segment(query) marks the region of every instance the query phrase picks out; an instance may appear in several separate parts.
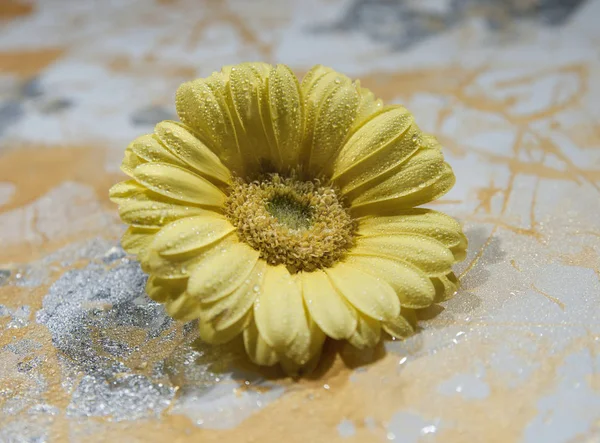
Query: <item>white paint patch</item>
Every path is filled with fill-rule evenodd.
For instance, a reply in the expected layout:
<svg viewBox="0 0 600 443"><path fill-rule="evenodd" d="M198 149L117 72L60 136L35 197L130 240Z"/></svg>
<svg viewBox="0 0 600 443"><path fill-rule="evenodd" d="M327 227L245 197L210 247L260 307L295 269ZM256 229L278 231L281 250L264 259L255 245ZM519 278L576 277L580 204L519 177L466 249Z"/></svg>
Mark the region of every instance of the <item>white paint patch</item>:
<svg viewBox="0 0 600 443"><path fill-rule="evenodd" d="M527 443L539 442L552 443L557 443L576 440L579 436L590 435L592 424L597 419L600 408L600 394L591 387L588 382L588 377L594 373L594 367L598 364L598 359L595 360L589 349L584 349L567 357L558 372L559 381L554 392L540 399L537 403L538 415L529 423L524 432L523 441Z"/></svg>
<svg viewBox="0 0 600 443"><path fill-rule="evenodd" d="M339 435L344 438L346 438L354 436L356 432L355 426L354 426L353 422L347 419L344 419L339 423L337 427Z"/></svg>
<svg viewBox="0 0 600 443"><path fill-rule="evenodd" d="M117 216L116 212L107 212L99 202L94 190L90 187L82 184L71 182L64 182L35 201L27 205L0 214L0 244L7 246L27 242L35 245L51 239L56 241L85 233L109 232L115 226L114 221Z"/></svg>
<svg viewBox="0 0 600 443"><path fill-rule="evenodd" d="M0 206L7 204L15 193L16 191L16 187L13 183L5 182L0 182Z"/></svg>
<svg viewBox="0 0 600 443"><path fill-rule="evenodd" d="M418 414L410 412L400 411L393 415L386 429L386 436L388 440L397 443L415 443L421 441L428 441L434 437L439 427L439 420L426 420Z"/></svg>
<svg viewBox="0 0 600 443"><path fill-rule="evenodd" d="M479 378L478 376L471 374L458 374L441 383L438 388L438 392L445 395L459 395L467 400L478 400L487 398L490 393L490 389L487 383Z"/></svg>
<svg viewBox="0 0 600 443"><path fill-rule="evenodd" d="M237 391L238 383L231 378L230 382L224 381L216 385L207 393L190 393L181 397L173 409L173 414L183 414L190 418L199 427L209 429L231 429L236 427L244 420L254 413L281 396L284 392L284 387L268 384L269 390L265 392L260 392L251 390Z"/></svg>

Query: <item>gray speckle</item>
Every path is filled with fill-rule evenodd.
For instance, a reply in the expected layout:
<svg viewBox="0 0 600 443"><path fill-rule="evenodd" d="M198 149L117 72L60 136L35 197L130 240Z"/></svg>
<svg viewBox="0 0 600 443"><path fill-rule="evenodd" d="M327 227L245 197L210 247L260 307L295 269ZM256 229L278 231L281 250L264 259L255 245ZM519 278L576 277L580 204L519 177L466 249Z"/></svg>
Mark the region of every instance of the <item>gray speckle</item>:
<svg viewBox="0 0 600 443"><path fill-rule="evenodd" d="M31 415L39 414L43 414L55 416L59 414L60 410L56 407L48 404L42 403L41 403L31 407L27 412Z"/></svg>
<svg viewBox="0 0 600 443"><path fill-rule="evenodd" d="M65 110L73 106L72 100L62 97L54 98L44 101L40 103L39 108L40 112L47 114L52 114L60 112Z"/></svg>
<svg viewBox="0 0 600 443"><path fill-rule="evenodd" d="M131 122L135 125L152 126L164 120L171 120L176 119L176 116L170 111L160 106L151 106L149 107L140 109L134 112L131 116Z"/></svg>
<svg viewBox="0 0 600 443"><path fill-rule="evenodd" d="M454 28L463 22L474 17L481 17L490 31L500 31L509 27L511 23L520 20L526 20L546 26L559 26L565 23L571 15L585 0L543 0L528 2L517 0L450 0L441 8L428 8L424 3L407 0L354 0L347 8L343 16L335 24L315 29L319 31L350 32L362 32L373 40L389 45L394 49L405 49L425 39Z"/></svg>
<svg viewBox="0 0 600 443"><path fill-rule="evenodd" d="M40 79L37 76L24 83L21 88L21 95L26 98L36 98L41 96L45 93L41 85Z"/></svg>
<svg viewBox="0 0 600 443"><path fill-rule="evenodd" d="M10 277L11 273L11 271L6 269L0 269L0 286L3 286L7 282ZM1 313L0 315L1 317Z"/></svg>
<svg viewBox="0 0 600 443"><path fill-rule="evenodd" d="M11 271L7 269L0 269L0 286L3 284L12 284L22 287L38 287L48 280L51 271L59 271L63 268L69 267L74 263L80 260L90 260L105 263L110 263L120 258L125 260L126 254L119 246L115 246L113 242L98 238L86 241L72 244L49 255L38 261L16 268Z"/></svg>
<svg viewBox="0 0 600 443"><path fill-rule="evenodd" d="M47 380L38 368L43 364L44 357L36 354L42 346L33 340L22 339L13 341L2 348L2 356L0 378L3 382L0 387L0 417L15 415L34 405L39 398L48 388ZM7 440L0 438L0 442Z"/></svg>
<svg viewBox="0 0 600 443"><path fill-rule="evenodd" d="M11 319L8 324L6 328L20 328L29 325L29 318L31 314L31 310L29 306L25 305L19 306L16 308L12 309L4 305L0 305L0 317L10 317Z"/></svg>
<svg viewBox="0 0 600 443"><path fill-rule="evenodd" d="M17 364L17 370L20 372L25 373L31 371L38 364L34 364L33 361L29 362L22 361Z"/></svg>
<svg viewBox="0 0 600 443"><path fill-rule="evenodd" d="M91 261L85 268L68 270L50 287L42 302L42 307L35 315L35 321L47 327L57 354L62 387L71 397L66 413L71 417L103 416L110 420L134 420L157 416L175 400L172 410L188 416L199 426L214 428L233 426L283 393L283 389L264 382L258 375L233 370L236 360L245 359L242 342L223 346L209 346L199 342L196 322L178 324L167 315L163 306L149 299L145 293L146 276L137 262L130 260L121 248L107 241L97 240L73 246L75 250L65 249L13 272L20 274L19 281L31 283L31 277L37 269L49 269L58 262L65 266L81 257ZM56 412L55 405L31 402L35 398L39 399L48 386L40 370L43 361L30 356L38 355L41 344L33 340L14 340L3 349L10 358L10 374L33 381L25 395L16 396L12 390L0 394L11 401L4 403L3 413L13 415L20 411L28 411L30 417L52 419ZM144 347L174 342L178 343L167 355L155 361L139 360L137 352L145 353ZM246 392L239 396L234 392L241 380L269 389L265 392ZM5 308L4 314L14 316L13 310ZM8 284L19 284L15 276ZM18 313L22 318L26 311Z"/></svg>
<svg viewBox="0 0 600 443"><path fill-rule="evenodd" d="M27 339L24 339L9 343L3 348L17 355L27 355L34 352L34 351L42 349L42 345L35 340Z"/></svg>
<svg viewBox="0 0 600 443"><path fill-rule="evenodd" d="M31 316L31 311L30 307L26 305L22 305L12 310L11 315L11 320L6 327L11 328L20 328L28 325L30 314Z"/></svg>
<svg viewBox="0 0 600 443"><path fill-rule="evenodd" d="M109 416L116 421L139 419L158 414L168 406L175 392L174 388L158 383L154 383L142 376L130 374L111 381L102 380L89 376L84 376L72 397L71 402L67 408L67 415L72 416Z"/></svg>
<svg viewBox="0 0 600 443"><path fill-rule="evenodd" d="M163 306L150 300L144 293L146 277L137 263L126 261L116 261L114 268L108 269L103 265L92 263L85 268L68 271L52 285L43 301L43 307L37 314L37 321L47 326L52 336L54 346L61 351L65 369L65 378L72 379L72 383L67 383L74 391L67 413L74 416L107 416L120 420L136 419L157 414L169 404L175 391L174 387L135 373L135 368L130 368L125 362L127 357L140 348L129 343L128 331L137 327L146 334L146 340L153 340L174 323L165 312ZM118 249L109 251L108 255L122 256L122 252ZM164 374L158 373L156 379L165 379ZM83 377L79 383L75 381L82 372Z"/></svg>
<svg viewBox="0 0 600 443"><path fill-rule="evenodd" d="M113 246L106 252L102 258L103 263L111 263L126 256L126 255L125 251L121 248L117 246Z"/></svg>
<svg viewBox="0 0 600 443"><path fill-rule="evenodd" d="M109 375L125 369L118 358L134 352L127 344L127 337L112 336L108 339L108 333L123 326L143 328L147 331L148 339L157 336L173 322L164 310L163 306L148 299L144 294L146 277L137 263L122 263L107 271L103 266L92 264L82 270L72 270L65 273L58 281L53 284L43 302L43 309L37 313L37 321L46 325L51 332L55 346L60 350L85 373ZM97 336L104 351L109 355L100 355L93 349L92 332Z"/></svg>
<svg viewBox="0 0 600 443"><path fill-rule="evenodd" d="M6 129L17 122L22 118L24 114L24 110L22 105L19 101L15 100L10 100L0 105L0 135L2 135Z"/></svg>
<svg viewBox="0 0 600 443"><path fill-rule="evenodd" d="M14 282L16 286L25 287L36 287L41 285L43 281L47 279L49 275L49 269L45 267L41 266L30 266L28 265L23 267L16 270L14 276Z"/></svg>
<svg viewBox="0 0 600 443"><path fill-rule="evenodd" d="M35 417L37 418L29 417L24 419L13 421L0 429L0 441L4 443L45 443L50 441L47 435L47 431L50 424L47 416Z"/></svg>
<svg viewBox="0 0 600 443"><path fill-rule="evenodd" d="M40 264L46 266L59 261L62 267L68 267L77 261L83 259L107 262L104 260L108 255L125 257L125 252L119 246L115 246L115 243L101 238L94 239L80 243L74 243L44 258Z"/></svg>

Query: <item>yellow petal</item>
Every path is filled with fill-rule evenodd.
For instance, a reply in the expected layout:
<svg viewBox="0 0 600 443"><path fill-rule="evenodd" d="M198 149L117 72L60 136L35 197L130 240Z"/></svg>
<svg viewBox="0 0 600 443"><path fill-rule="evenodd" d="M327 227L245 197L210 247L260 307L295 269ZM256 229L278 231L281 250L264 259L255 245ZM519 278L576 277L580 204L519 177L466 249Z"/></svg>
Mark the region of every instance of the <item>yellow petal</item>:
<svg viewBox="0 0 600 443"><path fill-rule="evenodd" d="M330 337L337 340L346 339L352 335L356 329L357 317L355 309L335 290L326 274L322 270L308 273L304 272L299 274L301 282L303 296L307 307L311 316L321 329Z"/></svg>
<svg viewBox="0 0 600 443"><path fill-rule="evenodd" d="M239 175L243 175L243 167L231 114L226 103L226 86L224 76L220 73L213 73L209 78L196 80L182 84L178 89L176 95L176 106L178 115L182 122L192 128L202 142L218 155L220 159L226 166Z"/></svg>
<svg viewBox="0 0 600 443"><path fill-rule="evenodd" d="M286 358L290 359L296 364L301 366L306 364L316 355L320 352L326 337L322 330L318 326L310 317L309 313L305 311L300 327L296 336L288 346L284 349L283 354ZM283 362L282 358L279 360Z"/></svg>
<svg viewBox="0 0 600 443"><path fill-rule="evenodd" d="M258 260L254 268L247 279L232 293L222 298L211 303L202 303L202 313L201 318L206 321L211 321L216 330L222 330L227 328L238 320L248 312L254 303L259 293L267 264L262 260Z"/></svg>
<svg viewBox="0 0 600 443"><path fill-rule="evenodd" d="M271 69L267 83L268 105L268 118L263 120L268 134L273 136L272 142L277 152L276 158L280 159L280 168L285 171L298 166L302 139L304 130L303 106L298 79L286 65L277 65Z"/></svg>
<svg viewBox="0 0 600 443"><path fill-rule="evenodd" d="M149 276L146 286L146 294L152 299L158 302L165 302L178 297L185 291L187 284L187 279L164 279L154 276Z"/></svg>
<svg viewBox="0 0 600 443"><path fill-rule="evenodd" d="M319 81L321 77L328 73L336 72L332 69L319 64L312 67L304 76L301 83L301 89L303 94L306 94L314 88L317 81Z"/></svg>
<svg viewBox="0 0 600 443"><path fill-rule="evenodd" d="M259 172L262 165L277 166L279 162L273 158L269 142L263 124L263 116L261 116L261 109L267 100L266 89L266 72L262 64L243 63L230 68L229 76L227 101L238 136L238 144L247 171L251 173ZM265 119L269 117L265 115Z"/></svg>
<svg viewBox="0 0 600 443"><path fill-rule="evenodd" d="M117 204L121 204L128 201L133 198L148 191L147 188L133 180L125 180L127 181L120 182L112 186L109 190L109 197L111 201Z"/></svg>
<svg viewBox="0 0 600 443"><path fill-rule="evenodd" d="M197 299L186 292L182 292L180 295L165 302L165 308L168 314L175 319L184 321L188 321L198 319L201 313L201 308Z"/></svg>
<svg viewBox="0 0 600 443"><path fill-rule="evenodd" d="M305 314L300 289L284 265L267 267L260 293L258 298L254 305L254 317L260 334L269 345L278 351L283 351L295 338L302 324Z"/></svg>
<svg viewBox="0 0 600 443"><path fill-rule="evenodd" d="M170 164L185 168L186 164L173 155L160 141L156 136L150 134L139 137L132 142L129 147L135 154L146 162L158 162Z"/></svg>
<svg viewBox="0 0 600 443"><path fill-rule="evenodd" d="M210 322L204 322L200 320L198 323L200 339L210 344L221 344L229 342L240 334L246 329L248 328L251 323L251 311L249 313L227 328L223 330L216 330Z"/></svg>
<svg viewBox="0 0 600 443"><path fill-rule="evenodd" d="M214 212L191 205L179 202L151 191L144 186L133 180L129 180L114 185L109 191L109 196L112 201L119 205L119 213L122 220L131 225L145 227L153 227L158 228L166 224L183 217L204 214L213 214Z"/></svg>
<svg viewBox="0 0 600 443"><path fill-rule="evenodd" d="M219 240L234 231L235 227L226 219L218 214L214 213L212 214L195 216L183 218L168 224L156 235L152 246L159 254L166 257L185 253L202 248Z"/></svg>
<svg viewBox="0 0 600 443"><path fill-rule="evenodd" d="M356 88L359 93L360 99L354 123L351 132L353 132L365 122L370 117L379 112L383 109L383 103L381 99L377 99L373 93L369 89L361 87L360 81L356 80L355 82Z"/></svg>
<svg viewBox="0 0 600 443"><path fill-rule="evenodd" d="M451 250L454 255L455 259L457 262L461 261L465 259L467 255L468 240L466 236L461 232L460 237L460 242L455 246L451 246Z"/></svg>
<svg viewBox="0 0 600 443"><path fill-rule="evenodd" d="M461 244L463 235L462 234L460 224L453 218L445 214L433 210L421 208L414 208L400 211L393 216L375 217L366 218L359 220L358 231L362 237L406 233L414 233L431 237L440 242L450 249L457 247Z"/></svg>
<svg viewBox="0 0 600 443"><path fill-rule="evenodd" d="M340 188L342 193L346 194L404 163L413 154L419 149L418 138L412 138L421 133L414 123L414 118L404 107L396 106L382 111L366 122L349 139L335 160L333 168L333 180Z"/></svg>
<svg viewBox="0 0 600 443"><path fill-rule="evenodd" d="M250 359L256 364L263 366L274 366L278 361L278 356L274 349L268 345L259 332L254 321L251 321L248 326L244 331L243 335L245 348Z"/></svg>
<svg viewBox="0 0 600 443"><path fill-rule="evenodd" d="M129 202L125 203L120 206L119 211L120 218L126 223L136 226L144 226L160 228L165 225L180 219L201 214L215 214L214 212L192 206L186 206L158 201L133 199Z"/></svg>
<svg viewBox="0 0 600 443"><path fill-rule="evenodd" d="M451 252L441 243L431 238L415 234L398 234L394 235L370 237L359 237L356 241L356 245L352 251L352 255L372 255L393 258L410 263L418 267L429 276L437 276L444 275L451 271L451 267L454 262L454 258Z"/></svg>
<svg viewBox="0 0 600 443"><path fill-rule="evenodd" d="M401 307L418 308L423 308L431 305L435 296L435 290L431 281L425 273L415 266L402 261L373 256L360 256L350 255L347 260L349 264L385 281L393 287L400 301Z"/></svg>
<svg viewBox="0 0 600 443"><path fill-rule="evenodd" d="M435 299L434 302L439 303L445 301L451 298L456 292L458 288L459 284L458 280L453 272L449 274L431 279L436 291Z"/></svg>
<svg viewBox="0 0 600 443"><path fill-rule="evenodd" d="M138 254L149 246L158 230L157 228L132 227L127 229L121 240L121 245L125 251L131 254Z"/></svg>
<svg viewBox="0 0 600 443"><path fill-rule="evenodd" d="M272 67L273 66L269 64L264 62L245 62L235 65L226 65L222 67L221 72L226 81L229 82L231 78L232 72L236 70L239 66L248 66L252 68L256 73L258 75L263 78L267 77Z"/></svg>
<svg viewBox="0 0 600 443"><path fill-rule="evenodd" d="M153 247L146 248L146 253L142 256L137 255L143 269L146 273L155 275L162 278L175 279L189 277L193 269L202 261L211 257L222 254L229 250L239 242L236 235L229 235L205 247L188 253L175 256L163 256Z"/></svg>
<svg viewBox="0 0 600 443"><path fill-rule="evenodd" d="M319 96L326 93L327 89L332 87L331 82L323 82L324 75L335 75L336 73L333 69L320 65L314 65L303 77L300 85L301 93L305 115L305 134L304 136L305 140L312 140L314 133L315 120L319 109L320 103ZM309 153L306 148L311 145L302 147L303 161L308 159L304 157Z"/></svg>
<svg viewBox="0 0 600 443"><path fill-rule="evenodd" d="M397 200L402 197L409 196L414 193L433 183L442 175L444 168L443 156L440 150L434 149L420 149L408 159L390 171L371 178L366 184L358 189L351 189L346 197L351 201L352 206L356 207L388 200Z"/></svg>
<svg viewBox="0 0 600 443"><path fill-rule="evenodd" d="M134 171L134 179L158 194L181 201L208 206L214 206L218 207L222 206L226 198L225 194L214 185L205 179L186 170L178 167L162 163L148 163L138 166Z"/></svg>
<svg viewBox="0 0 600 443"><path fill-rule="evenodd" d="M132 151L130 147L125 149L123 161L122 162L120 168L124 173L131 177L133 177L134 172L133 172L136 167L142 164L146 163L146 161L138 156Z"/></svg>
<svg viewBox="0 0 600 443"><path fill-rule="evenodd" d="M187 166L192 168L201 175L225 184L231 184L231 175L229 170L222 164L217 155L213 152L183 125L175 122L168 121L164 121L156 125L155 130L156 137L180 160L181 166L185 167Z"/></svg>
<svg viewBox="0 0 600 443"><path fill-rule="evenodd" d="M379 321L368 316L360 314L358 317L357 327L355 333L347 340L351 345L359 349L364 349L374 347L379 342L381 334L381 325Z"/></svg>
<svg viewBox="0 0 600 443"><path fill-rule="evenodd" d="M398 297L391 286L386 282L358 269L355 267L345 263L338 263L334 267L324 270L330 278L335 288L357 309L363 313L375 319L379 320L392 319L399 315L400 311L400 305Z"/></svg>
<svg viewBox="0 0 600 443"><path fill-rule="evenodd" d="M208 256L193 268L188 285L188 292L204 303L215 301L233 292L248 278L259 257L259 252L244 243L235 243L221 252L217 246L217 253Z"/></svg>
<svg viewBox="0 0 600 443"><path fill-rule="evenodd" d="M442 149L442 147L436 137L431 134L423 133L421 135L421 141L420 145L423 147L429 148Z"/></svg>
<svg viewBox="0 0 600 443"><path fill-rule="evenodd" d="M375 215L381 216L387 214L392 215L396 214L399 210L415 207L435 200L447 193L455 185L455 177L451 167L447 164L443 164L441 175L430 181L425 181L409 192L392 192L384 199L385 192L381 189L383 199L379 200L375 199L369 203L365 202L357 206L351 208L352 214L356 217ZM395 178L400 182L403 180L400 174Z"/></svg>
<svg viewBox="0 0 600 443"><path fill-rule="evenodd" d="M395 319L391 321L383 323L382 326L385 331L393 337L401 339L408 337L414 334L416 322L416 316L414 310L410 309L403 309L402 314Z"/></svg>
<svg viewBox="0 0 600 443"><path fill-rule="evenodd" d="M317 175L330 166L329 162L340 149L354 122L360 100L359 94L349 78L330 69L319 67L312 68L316 75L309 72L303 81L301 87L305 101L306 125L302 158L308 171L313 175ZM325 73L320 75L324 68Z"/></svg>

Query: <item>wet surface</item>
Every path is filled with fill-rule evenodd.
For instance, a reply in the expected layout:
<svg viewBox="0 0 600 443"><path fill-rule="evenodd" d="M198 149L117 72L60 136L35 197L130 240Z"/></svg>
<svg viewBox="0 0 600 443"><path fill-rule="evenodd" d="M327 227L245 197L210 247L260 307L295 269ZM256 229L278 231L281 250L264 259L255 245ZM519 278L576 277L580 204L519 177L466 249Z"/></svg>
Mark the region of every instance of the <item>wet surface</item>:
<svg viewBox="0 0 600 443"><path fill-rule="evenodd" d="M3 26L0 49L0 442L152 441L329 442L595 441L600 438L600 206L600 90L597 83L600 1L444 1L323 0L267 2L162 0L154 2L123 2L117 11L109 2L29 2L11 0L0 5ZM452 300L419 312L421 331L406 341L389 341L375 350L360 353L347 346L327 342L323 359L313 375L297 380L249 364L238 343L212 348L199 342L195 323L176 322L144 294L145 277L137 263L117 246L124 228L107 198L108 187L121 179L118 169L125 146L157 121L174 116L174 93L179 83L245 59L287 63L300 74L321 62L357 78L387 102L402 103L413 112L422 129L437 134L458 177L455 189L431 206L454 216L462 222L471 247L467 259L456 268L463 286Z"/></svg>

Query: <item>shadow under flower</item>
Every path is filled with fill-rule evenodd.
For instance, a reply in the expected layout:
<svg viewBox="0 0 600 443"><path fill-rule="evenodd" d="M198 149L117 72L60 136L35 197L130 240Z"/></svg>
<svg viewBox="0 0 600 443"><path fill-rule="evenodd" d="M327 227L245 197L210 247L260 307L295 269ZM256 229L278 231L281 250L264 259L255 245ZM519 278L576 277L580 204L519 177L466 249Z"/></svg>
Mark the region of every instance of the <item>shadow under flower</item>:
<svg viewBox="0 0 600 443"><path fill-rule="evenodd" d="M500 239L496 234L491 234L482 226L475 226L465 230L465 234L469 241L469 253L467 259L459 269L458 275L464 274L460 280L462 290L470 290L485 283L492 274L485 266L495 264L505 261L506 255L506 251L502 248Z"/></svg>
<svg viewBox="0 0 600 443"><path fill-rule="evenodd" d="M214 352L206 353L207 345L199 339L191 343L201 357L196 363L208 364L207 369L216 374L228 374L241 385L263 381L270 382L277 382L288 380L322 381L335 376L341 373L368 366L384 358L386 354L385 346L382 340L375 348L361 350L353 347L349 343L328 339L324 344L321 355L315 365L308 365L304 371L294 375L287 374L277 365L270 367L259 366L250 361L246 354L241 340L235 340L225 345L215 346ZM173 379L171 381L178 385L177 380Z"/></svg>

